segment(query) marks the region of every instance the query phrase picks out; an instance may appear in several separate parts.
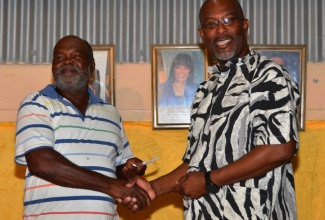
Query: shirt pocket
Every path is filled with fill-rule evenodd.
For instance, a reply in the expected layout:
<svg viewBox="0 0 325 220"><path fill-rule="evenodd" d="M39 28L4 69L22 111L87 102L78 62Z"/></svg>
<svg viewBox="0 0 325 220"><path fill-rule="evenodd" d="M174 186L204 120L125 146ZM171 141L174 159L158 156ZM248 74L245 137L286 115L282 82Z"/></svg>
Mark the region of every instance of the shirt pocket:
<svg viewBox="0 0 325 220"><path fill-rule="evenodd" d="M239 187L229 186L227 192L225 196L224 205L224 215L225 219L247 219L251 220L258 219L269 219L270 207L270 202L268 196L268 191L256 188Z"/></svg>

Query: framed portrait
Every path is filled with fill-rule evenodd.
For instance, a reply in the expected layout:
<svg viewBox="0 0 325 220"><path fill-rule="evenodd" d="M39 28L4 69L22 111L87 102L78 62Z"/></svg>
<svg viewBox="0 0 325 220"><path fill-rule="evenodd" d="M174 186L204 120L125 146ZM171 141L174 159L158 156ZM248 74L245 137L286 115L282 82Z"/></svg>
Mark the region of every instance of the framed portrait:
<svg viewBox="0 0 325 220"><path fill-rule="evenodd" d="M298 126L299 130L305 130L305 98L306 76L306 45L250 45L250 49L258 52L262 55L269 57L272 60L282 65L289 73L297 83L299 87L301 99L301 103L298 112Z"/></svg>
<svg viewBox="0 0 325 220"><path fill-rule="evenodd" d="M153 111L153 129L182 128L189 128L190 124L190 110L197 89L200 83L207 79L208 75L206 69L208 64L207 57L207 51L204 45L200 44L196 44L194 45L152 45L152 83L153 91L152 95Z"/></svg>
<svg viewBox="0 0 325 220"><path fill-rule="evenodd" d="M114 90L114 75L115 53L115 45L91 45L93 49L93 53L95 62L95 69L93 73L90 77L89 86L93 91L95 95L101 98L105 101L115 105Z"/></svg>

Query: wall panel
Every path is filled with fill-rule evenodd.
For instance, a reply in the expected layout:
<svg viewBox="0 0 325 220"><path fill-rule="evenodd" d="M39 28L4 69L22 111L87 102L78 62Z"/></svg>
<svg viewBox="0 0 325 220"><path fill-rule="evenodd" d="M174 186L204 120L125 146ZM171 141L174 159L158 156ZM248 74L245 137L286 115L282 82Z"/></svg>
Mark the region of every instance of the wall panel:
<svg viewBox="0 0 325 220"><path fill-rule="evenodd" d="M116 44L116 61L120 63L127 62L150 62L151 44L191 44L201 42L196 30L199 26L198 16L199 8L205 0L0 0L0 63L50 63L52 48L57 40L63 36L70 34L77 35L87 40L92 44ZM315 0L311 1L301 0L239 0L243 7L246 15L250 20L249 40L250 44L308 44L308 61L319 62L325 60L324 36L325 29L324 16L325 7L324 0Z"/></svg>

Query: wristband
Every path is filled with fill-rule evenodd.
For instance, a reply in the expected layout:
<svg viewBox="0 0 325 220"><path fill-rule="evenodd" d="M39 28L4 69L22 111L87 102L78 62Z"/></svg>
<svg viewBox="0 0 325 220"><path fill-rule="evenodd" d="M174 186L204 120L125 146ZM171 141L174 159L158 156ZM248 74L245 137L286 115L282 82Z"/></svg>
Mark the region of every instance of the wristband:
<svg viewBox="0 0 325 220"><path fill-rule="evenodd" d="M219 191L220 187L215 184L211 181L210 175L211 171L207 172L205 174L206 189L206 192L211 193L215 193Z"/></svg>

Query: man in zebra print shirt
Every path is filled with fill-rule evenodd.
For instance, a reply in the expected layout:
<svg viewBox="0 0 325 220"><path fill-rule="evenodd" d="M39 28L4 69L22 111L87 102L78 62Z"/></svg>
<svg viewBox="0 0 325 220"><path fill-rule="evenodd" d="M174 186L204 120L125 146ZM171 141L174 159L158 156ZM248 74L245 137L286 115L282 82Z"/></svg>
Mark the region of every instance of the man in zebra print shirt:
<svg viewBox="0 0 325 220"><path fill-rule="evenodd" d="M249 49L247 41L249 22L244 16L241 6L236 0L206 0L201 8L199 17L202 25L198 32L217 64L210 68L211 78L201 84L197 91L193 102L191 114L191 125L188 135L188 145L181 165L170 173L150 182L146 182L140 178L135 178L131 185L135 183L146 189L152 199L160 195L174 191L184 195L184 219L296 219L296 208L293 171L291 161L298 149L297 108L300 102L299 90L295 82L283 67ZM131 205L124 201L124 205Z"/></svg>

